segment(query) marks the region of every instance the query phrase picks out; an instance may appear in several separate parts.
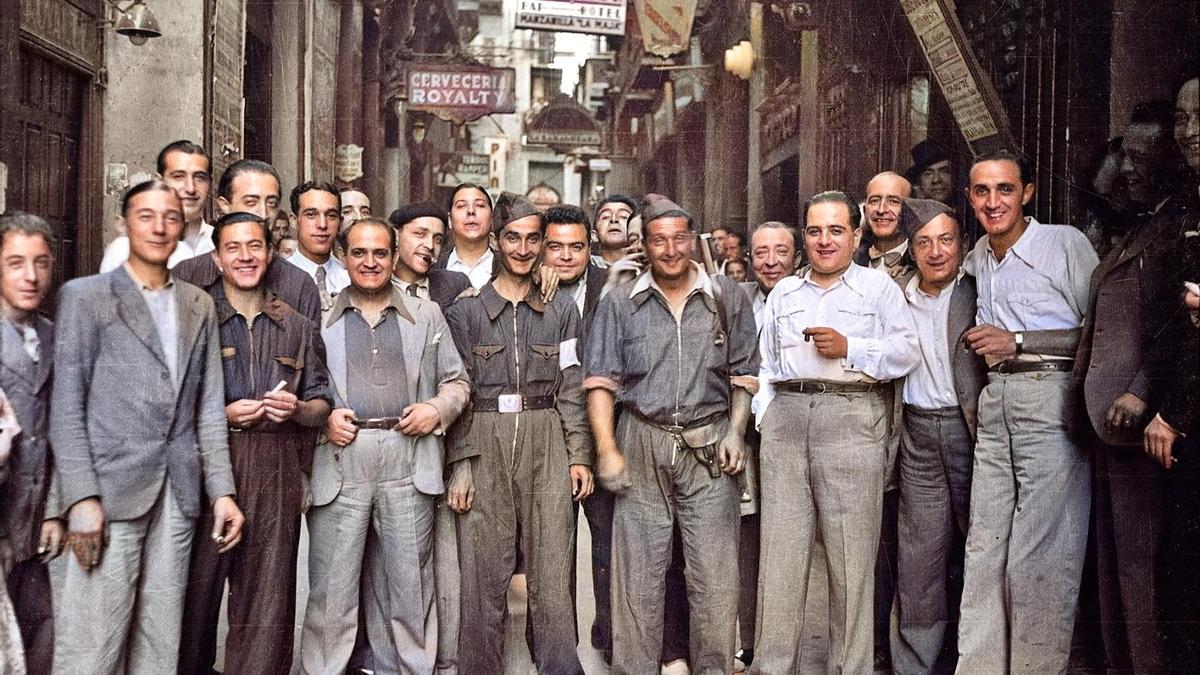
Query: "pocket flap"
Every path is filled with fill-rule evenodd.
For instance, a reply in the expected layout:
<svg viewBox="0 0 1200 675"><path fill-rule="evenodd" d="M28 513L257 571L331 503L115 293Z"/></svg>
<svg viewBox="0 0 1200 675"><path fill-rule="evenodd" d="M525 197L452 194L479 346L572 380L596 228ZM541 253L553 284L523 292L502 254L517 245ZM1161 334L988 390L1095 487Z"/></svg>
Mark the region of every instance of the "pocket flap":
<svg viewBox="0 0 1200 675"><path fill-rule="evenodd" d="M237 352L236 346L223 346L220 351L222 358L232 358L236 356Z"/></svg>
<svg viewBox="0 0 1200 675"><path fill-rule="evenodd" d="M546 359L556 359L559 353L560 347L558 344L551 345L539 344L531 344L529 346L532 351L538 355Z"/></svg>
<svg viewBox="0 0 1200 675"><path fill-rule="evenodd" d="M488 359L494 355L500 353L504 350L504 345L477 345L472 347L473 354Z"/></svg>
<svg viewBox="0 0 1200 675"><path fill-rule="evenodd" d="M303 362L295 358L287 356L274 356L275 361L284 366L286 366L295 370L299 370L303 368Z"/></svg>

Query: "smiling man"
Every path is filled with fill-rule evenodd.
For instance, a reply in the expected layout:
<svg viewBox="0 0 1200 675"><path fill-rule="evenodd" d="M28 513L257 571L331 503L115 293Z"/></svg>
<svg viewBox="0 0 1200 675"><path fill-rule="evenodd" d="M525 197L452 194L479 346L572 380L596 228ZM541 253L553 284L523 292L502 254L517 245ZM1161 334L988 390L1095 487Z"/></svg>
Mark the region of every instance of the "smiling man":
<svg viewBox="0 0 1200 675"><path fill-rule="evenodd" d="M861 246L855 262L862 265L885 271L903 287L915 271L909 248L909 241L900 227L900 215L904 200L911 196L912 186L908 180L896 173L888 171L878 174L871 179L866 186L866 198L863 210L871 236L871 243L867 246Z"/></svg>
<svg viewBox="0 0 1200 675"><path fill-rule="evenodd" d="M68 281L60 293L50 436L63 502L68 509L70 555L62 588L59 631L53 659L64 669L80 663L98 672L176 672L184 597L195 524L203 509L212 508L214 526L202 535L213 538L218 552L230 551L239 541L244 518L233 498L235 488L229 458L217 315L211 298L197 287L173 280L167 266L183 225L182 204L175 190L156 180L130 187L121 204L130 238L130 260L113 272Z"/></svg>
<svg viewBox="0 0 1200 675"><path fill-rule="evenodd" d="M298 235L298 249L286 260L313 278L320 296L323 310L332 306L334 297L351 282L344 264L333 253L342 221L340 195L332 184L320 181L309 181L296 186L291 192L290 203Z"/></svg>
<svg viewBox="0 0 1200 675"><path fill-rule="evenodd" d="M889 409L883 391L915 368L919 359L916 330L901 291L886 273L854 264L852 258L860 242L859 206L842 192L824 192L812 197L804 210L804 243L810 266L802 275L781 280L766 301L759 341L762 360L755 406L761 437L761 539L757 639L752 669L764 673L799 672L804 614L812 544L819 530L825 544L830 593L830 671L872 672L874 660L873 621L874 572L887 467Z"/></svg>
<svg viewBox="0 0 1200 675"><path fill-rule="evenodd" d="M628 247L632 245L629 236L629 221L636 211L636 204L627 196L620 194L609 194L597 206L594 213L594 233L600 253L592 256L592 261L597 267L606 268L626 255Z"/></svg>
<svg viewBox="0 0 1200 675"><path fill-rule="evenodd" d="M451 194L448 207L452 245L446 249L442 266L449 270L464 273L469 277L474 288L479 289L490 280L495 270L495 255L489 245L489 240L492 230L493 205L491 197L483 187L468 182L456 187Z"/></svg>
<svg viewBox="0 0 1200 675"><path fill-rule="evenodd" d="M463 273L434 267L445 244L447 221L445 209L432 202L425 201L409 204L393 212L388 220L398 232L397 253L394 269L395 281L407 294L436 302L444 312L463 290L471 287L470 279Z"/></svg>
<svg viewBox="0 0 1200 675"><path fill-rule="evenodd" d="M477 293L458 299L446 313L451 332L470 373L472 401L450 444L451 479L448 489L449 504L458 514L462 601L459 671L465 673L503 672L505 597L520 549L526 565L535 660L539 673L583 673L576 651L575 615L569 570L574 563L575 511L572 504L592 494L592 444L587 428L577 347L580 318L573 300L563 293L545 304L532 280L547 228L543 214L525 197L505 192L497 201L494 223L500 264L497 276Z"/></svg>
<svg viewBox="0 0 1200 675"><path fill-rule="evenodd" d="M220 607L227 594L229 627L224 660L226 672L285 672L291 667L294 637L296 574L301 515L313 450L312 434L304 429L324 425L332 401L326 370L314 344L315 327L263 285L270 254L268 222L253 213L233 212L218 219L212 236L216 247L211 254L223 281L209 289L217 310L224 377L225 411L235 485L254 534L238 552L219 556L214 543L198 535L191 556L179 673L210 674L215 662ZM197 523L197 535L212 530L211 518L202 517Z"/></svg>
<svg viewBox="0 0 1200 675"><path fill-rule="evenodd" d="M212 226L204 221L204 210L207 205L212 185L211 160L203 147L187 140L178 140L160 150L156 163L157 171L163 182L177 191L183 208L184 226L178 243L168 262L168 267L173 268L180 262L212 250ZM115 269L129 258L129 236L122 235L115 238L105 249L100 268L101 274Z"/></svg>
<svg viewBox="0 0 1200 675"><path fill-rule="evenodd" d="M437 649L433 547L435 500L444 491L442 438L468 399L469 387L458 352L452 346L445 321L434 303L404 294L391 280L398 235L388 222L371 217L355 221L341 233L351 284L337 299L322 327L335 406L325 425L325 441L316 449L312 478L313 507L308 511L310 591L300 644L303 673L345 672L354 645L359 613L361 572L369 533L377 541L386 601L379 603L386 615L382 633L370 640L376 663L397 663L399 672L432 673Z"/></svg>
<svg viewBox="0 0 1200 675"><path fill-rule="evenodd" d="M28 672L35 675L51 672L54 638L50 577L46 563L61 553L65 531L57 489L52 487L53 462L47 438L54 350L54 324L41 313L42 302L50 289L54 255L52 245L54 234L49 224L39 216L13 211L0 216L0 388L7 397L22 431L15 440L8 462L9 477L0 495L0 548L9 556L6 580L20 630Z"/></svg>
<svg viewBox="0 0 1200 675"><path fill-rule="evenodd" d="M1089 279L1099 260L1085 236L1073 227L1042 224L1023 213L1035 194L1032 170L1026 158L1004 150L978 157L972 166L967 197L986 233L969 254L964 268L978 280L977 325L965 334L966 344L988 362L988 382L981 393L959 632L960 672L1062 672L1067 666L1087 539L1091 499L1089 459L1068 434L1071 401L1069 386L1079 330L1088 302Z"/></svg>

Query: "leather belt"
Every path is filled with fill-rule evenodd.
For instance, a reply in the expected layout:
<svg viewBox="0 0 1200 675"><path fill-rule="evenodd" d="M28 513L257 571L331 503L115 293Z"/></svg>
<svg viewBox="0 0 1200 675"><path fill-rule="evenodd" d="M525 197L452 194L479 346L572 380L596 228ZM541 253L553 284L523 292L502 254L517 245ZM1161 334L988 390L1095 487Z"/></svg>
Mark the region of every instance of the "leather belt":
<svg viewBox="0 0 1200 675"><path fill-rule="evenodd" d="M361 429L390 430L394 429L399 423L401 418L396 415L391 417L365 418L356 418L352 419L352 424Z"/></svg>
<svg viewBox="0 0 1200 675"><path fill-rule="evenodd" d="M692 451L699 462L705 465L712 479L719 478L722 474L715 448L720 441L719 432L721 423L725 417L723 412L708 416L703 420L688 426L666 425L652 419L631 408L625 408L636 418L647 425L673 435L678 449Z"/></svg>
<svg viewBox="0 0 1200 675"><path fill-rule="evenodd" d="M549 409L555 406L556 399L553 395L528 397L514 394L493 398L477 398L473 400L473 410L477 412L494 412L513 413L531 410Z"/></svg>
<svg viewBox="0 0 1200 675"><path fill-rule="evenodd" d="M990 367L988 372L1003 374L1012 374L1036 372L1070 372L1073 368L1073 360L1061 360L1037 361L1027 361L1011 360L1003 361Z"/></svg>
<svg viewBox="0 0 1200 675"><path fill-rule="evenodd" d="M835 394L854 393L866 393L880 391L883 386L879 383L855 382L834 382L815 380L792 380L773 384L776 391L795 393Z"/></svg>

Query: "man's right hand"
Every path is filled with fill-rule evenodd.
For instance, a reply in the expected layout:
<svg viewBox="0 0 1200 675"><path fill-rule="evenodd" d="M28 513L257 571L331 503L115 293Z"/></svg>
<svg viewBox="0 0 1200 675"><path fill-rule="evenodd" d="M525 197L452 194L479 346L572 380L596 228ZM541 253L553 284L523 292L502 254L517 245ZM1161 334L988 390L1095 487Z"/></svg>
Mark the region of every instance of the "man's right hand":
<svg viewBox="0 0 1200 675"><path fill-rule="evenodd" d="M619 493L630 487L631 483L626 471L626 461L620 450L615 444L611 446L602 446L597 448L596 468L594 474L597 481L607 490L614 493Z"/></svg>
<svg viewBox="0 0 1200 675"><path fill-rule="evenodd" d="M228 424L237 428L247 428L261 421L267 412L264 400L242 399L226 405L225 412Z"/></svg>
<svg viewBox="0 0 1200 675"><path fill-rule="evenodd" d="M337 447L345 447L355 440L358 428L352 422L354 415L351 409L340 408L332 411L326 422L326 438Z"/></svg>
<svg viewBox="0 0 1200 675"><path fill-rule="evenodd" d="M609 288L615 286L625 280L638 276L643 270L646 263L646 256L643 250L639 250L623 257L612 264L609 269L605 287Z"/></svg>
<svg viewBox="0 0 1200 675"><path fill-rule="evenodd" d="M454 463L450 482L447 488L447 502L451 509L460 514L465 514L472 508L475 495L475 490L470 459L464 459Z"/></svg>
<svg viewBox="0 0 1200 675"><path fill-rule="evenodd" d="M103 509L99 498L91 497L75 503L68 512L68 543L75 556L78 563L85 572L89 572L99 564L102 556L104 519Z"/></svg>

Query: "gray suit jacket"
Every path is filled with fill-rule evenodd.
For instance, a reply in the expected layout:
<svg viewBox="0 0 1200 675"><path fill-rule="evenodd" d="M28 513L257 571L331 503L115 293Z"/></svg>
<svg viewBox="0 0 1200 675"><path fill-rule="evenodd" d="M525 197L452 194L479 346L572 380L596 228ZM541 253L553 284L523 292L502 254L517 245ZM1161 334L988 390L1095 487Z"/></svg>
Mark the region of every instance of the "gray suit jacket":
<svg viewBox="0 0 1200 675"><path fill-rule="evenodd" d="M408 391L410 402L427 402L438 410L441 421L437 432L414 440L414 485L422 493L434 495L444 492L444 433L461 413L470 395L470 387L466 372L447 324L437 304L405 295L397 289L392 290L403 309L398 321L405 350L405 373L409 376ZM327 363L334 390L334 408L345 408L348 374L344 314L340 311L349 301L349 292L341 293L322 328L327 354ZM319 506L331 503L341 490L343 477L340 460L343 449L323 441L316 447L311 482L313 505Z"/></svg>
<svg viewBox="0 0 1200 675"><path fill-rule="evenodd" d="M50 435L63 503L67 508L85 498L100 497L107 520L133 520L149 512L167 480L184 514L193 518L201 513L201 488L212 499L235 493L228 449L219 336L214 304L209 295L186 282L176 281L173 287L178 321L179 383L172 382L152 317L136 283L123 266L108 273L68 281L60 291L55 348L56 356Z"/></svg>
<svg viewBox="0 0 1200 675"><path fill-rule="evenodd" d="M24 561L36 555L39 544L41 524L46 517L59 517L60 511L56 485L52 490L53 463L50 454L48 432L52 366L54 359L54 324L45 317L37 316L34 320L40 344L40 360L35 364L23 348L24 336L8 321L0 318L0 387L8 397L22 431L14 440L9 465L9 478L0 491L0 533L9 535L15 561Z"/></svg>
<svg viewBox="0 0 1200 675"><path fill-rule="evenodd" d="M975 325L977 306L977 287L975 278L969 275L963 275L957 284L951 298L947 327L951 356L951 366L956 395L967 425L974 437L977 431L978 407L979 396L987 381L986 363L983 358L976 354L963 340L964 333Z"/></svg>

